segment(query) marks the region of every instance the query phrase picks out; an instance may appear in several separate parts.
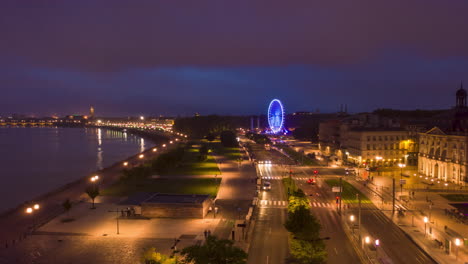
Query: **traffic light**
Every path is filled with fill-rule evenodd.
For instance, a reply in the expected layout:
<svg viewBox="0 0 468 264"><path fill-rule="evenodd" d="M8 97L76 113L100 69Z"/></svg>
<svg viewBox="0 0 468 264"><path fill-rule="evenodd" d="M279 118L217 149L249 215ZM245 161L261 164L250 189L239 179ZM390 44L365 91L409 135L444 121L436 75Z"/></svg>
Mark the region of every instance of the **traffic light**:
<svg viewBox="0 0 468 264"><path fill-rule="evenodd" d="M338 196L336 196L336 204L340 203L339 202L340 197Z"/></svg>

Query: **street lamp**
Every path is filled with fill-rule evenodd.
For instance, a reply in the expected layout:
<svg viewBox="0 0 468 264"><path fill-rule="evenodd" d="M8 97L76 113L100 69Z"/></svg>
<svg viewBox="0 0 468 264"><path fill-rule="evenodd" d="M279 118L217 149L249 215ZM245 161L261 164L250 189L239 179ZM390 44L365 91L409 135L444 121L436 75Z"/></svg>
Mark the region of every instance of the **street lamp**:
<svg viewBox="0 0 468 264"><path fill-rule="evenodd" d="M39 204L35 204L33 207L34 210L38 210L40 208Z"/></svg>
<svg viewBox="0 0 468 264"><path fill-rule="evenodd" d="M400 174L400 183L401 191L400 196L403 194L402 189L403 184L402 181L402 172L403 168L407 167L405 166L407 165L403 163L399 163L398 165L400 168L401 169Z"/></svg>
<svg viewBox="0 0 468 264"><path fill-rule="evenodd" d="M350 215L350 219L352 227L352 231L354 235L354 224L355 216L354 215Z"/></svg>
<svg viewBox="0 0 468 264"><path fill-rule="evenodd" d="M140 154L139 157L141 159L145 158L144 157L144 154Z"/></svg>
<svg viewBox="0 0 468 264"><path fill-rule="evenodd" d="M153 148L153 150L151 151L156 152L157 150L157 148Z"/></svg>
<svg viewBox="0 0 468 264"><path fill-rule="evenodd" d="M163 144L162 147L166 147L166 144Z"/></svg>
<svg viewBox="0 0 468 264"><path fill-rule="evenodd" d="M461 244L461 242L459 238L457 238L455 239L456 253L456 260L458 260L458 251L459 247Z"/></svg>
<svg viewBox="0 0 468 264"><path fill-rule="evenodd" d="M425 230L424 235L425 237L427 234L427 229L428 217L425 216L423 219L424 223L424 232Z"/></svg>
<svg viewBox="0 0 468 264"><path fill-rule="evenodd" d="M99 178L99 177L100 176L96 175L90 178L91 183L92 182L96 182Z"/></svg>
<svg viewBox="0 0 468 264"><path fill-rule="evenodd" d="M33 208L32 207L28 207L27 209L26 207L26 213L31 214L33 212Z"/></svg>
<svg viewBox="0 0 468 264"><path fill-rule="evenodd" d="M140 116L140 120L144 120L144 116Z"/></svg>
<svg viewBox="0 0 468 264"><path fill-rule="evenodd" d="M128 162L123 162L123 166L128 166Z"/></svg>
<svg viewBox="0 0 468 264"><path fill-rule="evenodd" d="M376 239L374 243L375 244L376 258L377 260L378 258L378 248L380 245L380 240L378 239Z"/></svg>

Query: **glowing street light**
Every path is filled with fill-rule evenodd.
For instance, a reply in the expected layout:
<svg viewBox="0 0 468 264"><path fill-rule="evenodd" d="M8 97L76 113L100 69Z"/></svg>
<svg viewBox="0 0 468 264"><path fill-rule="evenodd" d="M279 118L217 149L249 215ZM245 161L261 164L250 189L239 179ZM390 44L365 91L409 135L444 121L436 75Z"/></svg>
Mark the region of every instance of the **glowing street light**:
<svg viewBox="0 0 468 264"><path fill-rule="evenodd" d="M166 144L163 144L162 147L166 147Z"/></svg>
<svg viewBox="0 0 468 264"><path fill-rule="evenodd" d="M379 246L380 244L380 243L379 239L376 239L375 242L375 246Z"/></svg>
<svg viewBox="0 0 468 264"><path fill-rule="evenodd" d="M144 157L144 154L140 154L139 157L141 159L145 158Z"/></svg>
<svg viewBox="0 0 468 264"><path fill-rule="evenodd" d="M423 219L424 223L424 227L425 231L424 234L426 237L427 233L427 224L429 220L428 217L425 216Z"/></svg>
<svg viewBox="0 0 468 264"><path fill-rule="evenodd" d="M458 260L458 251L459 247L461 244L461 242L459 238L457 238L455 239L456 253L456 260Z"/></svg>
<svg viewBox="0 0 468 264"><path fill-rule="evenodd" d="M168 142L171 144L173 144L173 141Z"/></svg>
<svg viewBox="0 0 468 264"><path fill-rule="evenodd" d="M123 162L123 166L128 166L128 162Z"/></svg>
<svg viewBox="0 0 468 264"><path fill-rule="evenodd" d="M27 208L26 209L26 213L31 214L33 212L33 208L29 207Z"/></svg>
<svg viewBox="0 0 468 264"><path fill-rule="evenodd" d="M140 120L144 120L144 116L140 116Z"/></svg>
<svg viewBox="0 0 468 264"><path fill-rule="evenodd" d="M100 178L98 177L100 176L96 175L90 178L91 182L95 182Z"/></svg>
<svg viewBox="0 0 468 264"><path fill-rule="evenodd" d="M365 243L368 244L370 243L370 238L371 237L367 236L365 238Z"/></svg>
<svg viewBox="0 0 468 264"><path fill-rule="evenodd" d="M39 204L35 204L33 207L34 210L38 210L40 207L40 205Z"/></svg>
<svg viewBox="0 0 468 264"><path fill-rule="evenodd" d="M401 170L400 175L400 183L401 191L400 195L404 194L403 193L402 188L403 185L402 180L402 172L403 168L407 167L405 166L407 165L403 163L399 163L398 166L399 166Z"/></svg>
<svg viewBox="0 0 468 264"><path fill-rule="evenodd" d="M157 148L153 148L152 151L155 152L157 151Z"/></svg>

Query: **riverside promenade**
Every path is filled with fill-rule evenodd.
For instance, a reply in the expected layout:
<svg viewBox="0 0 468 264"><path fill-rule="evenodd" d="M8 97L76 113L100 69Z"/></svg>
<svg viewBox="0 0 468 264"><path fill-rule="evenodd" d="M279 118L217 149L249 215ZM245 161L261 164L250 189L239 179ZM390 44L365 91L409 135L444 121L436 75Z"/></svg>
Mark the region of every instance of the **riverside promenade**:
<svg viewBox="0 0 468 264"><path fill-rule="evenodd" d="M155 144L156 152L151 148L142 153L139 153L102 170L98 171L93 174L81 178L58 189L41 196L28 203L23 204L12 210L6 212L0 215L0 251L7 250L26 239L35 230L52 219L64 212L62 204L67 198L73 203L78 203L89 199L85 193L85 189L92 184L89 179L95 175L99 175L99 179L98 184L101 189L108 187L119 179L122 169L141 165L148 159L154 158L164 149L163 144L169 148L173 145L168 144L169 140L163 138L157 143L153 136L153 140ZM34 204L39 204L40 208L34 211L30 214L26 213L26 208ZM126 167L123 162L129 162ZM143 157L139 156L143 153Z"/></svg>

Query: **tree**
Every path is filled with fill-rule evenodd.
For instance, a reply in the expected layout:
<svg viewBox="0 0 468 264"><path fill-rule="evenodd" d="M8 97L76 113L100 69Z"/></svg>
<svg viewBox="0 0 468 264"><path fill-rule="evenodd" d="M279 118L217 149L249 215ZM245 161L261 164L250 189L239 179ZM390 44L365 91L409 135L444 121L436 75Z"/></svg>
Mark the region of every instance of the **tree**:
<svg viewBox="0 0 468 264"><path fill-rule="evenodd" d="M199 149L200 156L200 160L202 161L206 160L209 150L207 146L206 145L202 145Z"/></svg>
<svg viewBox="0 0 468 264"><path fill-rule="evenodd" d="M68 198L62 203L62 205L64 209L67 214L67 216L69 212L72 207L72 204Z"/></svg>
<svg viewBox="0 0 468 264"><path fill-rule="evenodd" d="M291 257L296 261L293 263L310 264L319 264L326 263L327 257L327 253L325 249L325 243L321 240L313 241L313 242L297 239L292 238L290 237L289 241L290 247L290 251Z"/></svg>
<svg viewBox="0 0 468 264"><path fill-rule="evenodd" d="M99 188L100 187L92 185L94 186L89 186L86 190L86 192L88 195L92 200L92 208L90 209L95 209L95 198L100 195Z"/></svg>
<svg viewBox="0 0 468 264"><path fill-rule="evenodd" d="M156 252L155 248L151 248L146 251L145 252L142 257L141 260L144 264L173 264L177 263L175 257L169 257L160 253Z"/></svg>
<svg viewBox="0 0 468 264"><path fill-rule="evenodd" d="M224 147L237 147L238 145L238 143L236 135L233 131L226 130L221 132L220 137L221 142Z"/></svg>
<svg viewBox="0 0 468 264"><path fill-rule="evenodd" d="M206 139L211 142L215 140L215 138L216 138L214 134L210 132L210 133L207 134Z"/></svg>
<svg viewBox="0 0 468 264"><path fill-rule="evenodd" d="M204 264L245 264L247 259L247 254L241 249L237 247L233 246L234 242L230 240L224 239L218 239L214 236L208 236L204 245L196 245L187 247L182 250L181 253L185 258L185 263Z"/></svg>

